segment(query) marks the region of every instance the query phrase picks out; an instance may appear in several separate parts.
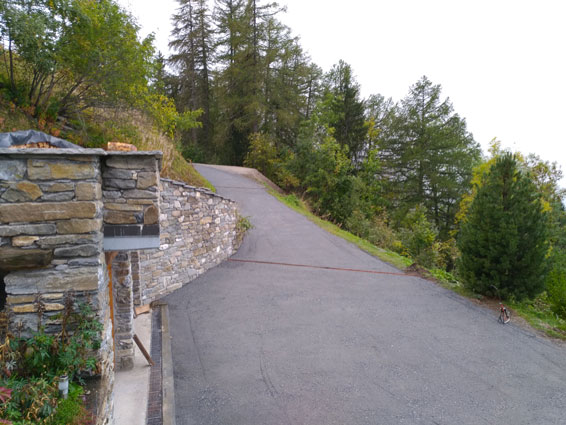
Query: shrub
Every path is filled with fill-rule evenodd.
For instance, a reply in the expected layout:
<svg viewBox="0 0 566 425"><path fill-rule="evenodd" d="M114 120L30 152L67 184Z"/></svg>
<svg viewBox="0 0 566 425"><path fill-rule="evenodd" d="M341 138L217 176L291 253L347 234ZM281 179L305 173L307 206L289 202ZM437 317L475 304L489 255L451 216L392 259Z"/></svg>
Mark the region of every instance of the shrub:
<svg viewBox="0 0 566 425"><path fill-rule="evenodd" d="M566 270L555 268L549 274L547 278L547 288L548 300L550 303L553 312L562 318L566 320Z"/></svg>

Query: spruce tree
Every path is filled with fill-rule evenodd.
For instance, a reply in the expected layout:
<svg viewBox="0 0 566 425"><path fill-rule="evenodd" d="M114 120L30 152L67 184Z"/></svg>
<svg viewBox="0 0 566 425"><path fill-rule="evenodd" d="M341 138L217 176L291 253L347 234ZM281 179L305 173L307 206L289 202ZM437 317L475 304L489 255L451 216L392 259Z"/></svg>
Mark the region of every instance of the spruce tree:
<svg viewBox="0 0 566 425"><path fill-rule="evenodd" d="M461 251L460 270L468 286L477 293L513 297L518 300L528 297L533 297L543 290L546 271L546 256L548 249L547 215L543 210L540 196L532 180L520 170L516 157L508 152L499 157L491 168L483 186L479 187L476 195L470 207L468 219L463 225L459 236L458 245Z"/></svg>

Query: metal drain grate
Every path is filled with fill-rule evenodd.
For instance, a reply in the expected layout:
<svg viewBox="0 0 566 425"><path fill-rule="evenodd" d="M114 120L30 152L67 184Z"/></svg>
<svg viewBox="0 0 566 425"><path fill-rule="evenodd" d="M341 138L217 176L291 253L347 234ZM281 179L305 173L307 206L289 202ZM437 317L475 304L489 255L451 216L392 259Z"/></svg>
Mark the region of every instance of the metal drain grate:
<svg viewBox="0 0 566 425"><path fill-rule="evenodd" d="M163 425L162 408L163 401L162 392L162 338L161 331L162 327L161 320L161 308L155 308L152 312L151 347L151 356L155 364L151 367L148 398L147 415L147 425Z"/></svg>

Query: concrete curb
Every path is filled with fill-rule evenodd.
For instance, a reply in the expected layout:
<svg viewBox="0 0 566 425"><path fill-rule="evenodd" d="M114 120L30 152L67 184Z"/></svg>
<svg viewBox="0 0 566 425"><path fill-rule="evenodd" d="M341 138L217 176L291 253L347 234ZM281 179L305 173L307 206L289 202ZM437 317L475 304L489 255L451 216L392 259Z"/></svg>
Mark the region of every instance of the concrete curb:
<svg viewBox="0 0 566 425"><path fill-rule="evenodd" d="M174 381L171 345L171 340L169 326L169 313L167 304L161 304L161 325L162 331L161 335L162 353L162 393L163 397L162 408L163 425L176 425L175 412L175 404Z"/></svg>

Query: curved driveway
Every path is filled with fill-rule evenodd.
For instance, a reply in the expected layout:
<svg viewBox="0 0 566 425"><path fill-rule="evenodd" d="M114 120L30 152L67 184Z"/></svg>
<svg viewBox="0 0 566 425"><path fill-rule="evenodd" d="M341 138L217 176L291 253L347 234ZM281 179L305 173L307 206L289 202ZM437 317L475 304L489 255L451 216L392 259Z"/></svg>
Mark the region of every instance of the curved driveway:
<svg viewBox="0 0 566 425"><path fill-rule="evenodd" d="M224 262L166 298L169 303L175 383L177 424L269 425L274 424L566 424L566 350L512 324L501 326L492 311L486 310L430 282L416 277L251 263ZM256 181L209 166L197 166L198 170L217 187L219 194L235 199L254 226L233 258L398 273L394 268L321 229L274 199Z"/></svg>

